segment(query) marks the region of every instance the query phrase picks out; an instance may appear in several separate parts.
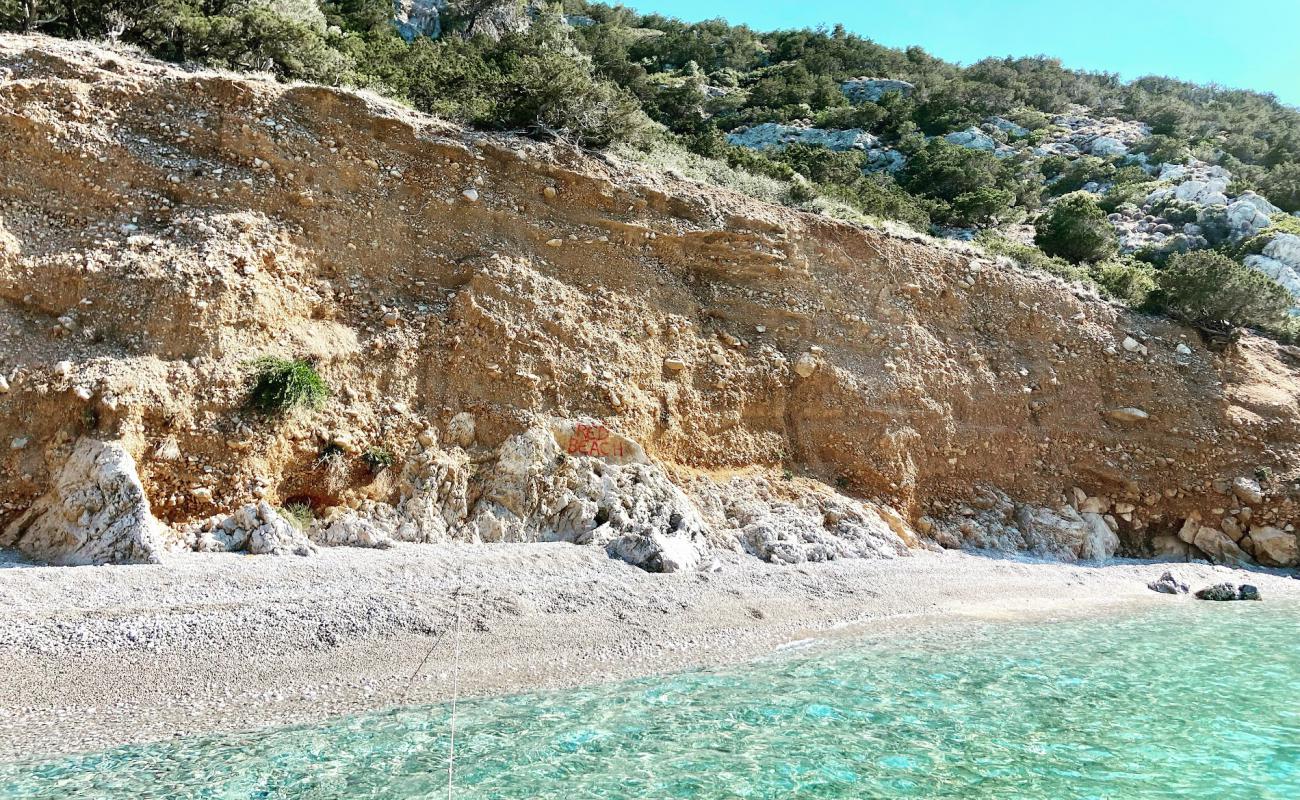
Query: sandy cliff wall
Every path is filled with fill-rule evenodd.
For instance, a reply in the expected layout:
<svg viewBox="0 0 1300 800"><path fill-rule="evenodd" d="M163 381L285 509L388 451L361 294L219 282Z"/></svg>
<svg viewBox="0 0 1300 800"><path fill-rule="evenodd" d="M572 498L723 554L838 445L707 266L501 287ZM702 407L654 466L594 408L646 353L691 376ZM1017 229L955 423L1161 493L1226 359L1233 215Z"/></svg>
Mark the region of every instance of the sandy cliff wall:
<svg viewBox="0 0 1300 800"><path fill-rule="evenodd" d="M890 237L544 143L468 132L364 95L183 70L82 44L0 36L0 391L0 544L22 543L14 522L45 496L79 439L116 441L132 455L153 514L174 530L174 546L214 546L211 521L257 501L310 503L319 516L315 538L357 542L461 536L595 540L634 560L689 565L711 547L742 547L775 560L892 554L929 542L1037 549L1071 558L1125 552L1245 558L1255 549L1252 527L1294 551L1292 477L1297 426L1295 357L1271 342L1251 337L1229 352L1209 352L1190 330L1128 313L1057 281L924 241ZM269 419L247 408L248 361L264 354L309 357L336 392L324 409ZM390 450L397 462L376 473L359 455L369 447ZM631 462L608 450L607 439L639 451Z"/></svg>

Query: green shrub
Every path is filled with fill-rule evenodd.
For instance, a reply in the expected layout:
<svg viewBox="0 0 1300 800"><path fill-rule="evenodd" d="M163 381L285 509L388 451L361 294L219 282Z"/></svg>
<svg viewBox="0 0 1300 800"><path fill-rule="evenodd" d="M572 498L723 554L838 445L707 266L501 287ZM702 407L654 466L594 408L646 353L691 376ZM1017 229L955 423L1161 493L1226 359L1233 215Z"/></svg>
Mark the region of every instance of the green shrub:
<svg viewBox="0 0 1300 800"><path fill-rule="evenodd" d="M1203 250L1173 256L1157 278L1157 302L1170 315L1192 324L1208 324L1227 323L1234 326L1268 327L1282 323L1294 301L1288 291L1266 276L1215 251Z"/></svg>
<svg viewBox="0 0 1300 800"><path fill-rule="evenodd" d="M1049 256L1037 248L1014 241L995 231L982 231L975 240L991 255L1007 257L1018 263L1022 268L1039 270L1068 280L1086 283L1091 283L1091 277L1086 269L1073 265L1063 259Z"/></svg>
<svg viewBox="0 0 1300 800"><path fill-rule="evenodd" d="M1155 134L1141 141L1133 148L1133 152L1146 154L1151 162L1155 164L1164 163L1183 164L1190 157L1191 153L1187 143L1176 138L1167 135Z"/></svg>
<svg viewBox="0 0 1300 800"><path fill-rule="evenodd" d="M1118 246L1116 234L1096 200L1091 195L1080 192L1061 197L1036 223L1035 241L1047 255L1059 256L1073 263L1098 262L1114 255Z"/></svg>
<svg viewBox="0 0 1300 800"><path fill-rule="evenodd" d="M300 531L306 531L314 521L314 513L310 505L306 503L290 503L279 509L279 514L295 528Z"/></svg>
<svg viewBox="0 0 1300 800"><path fill-rule="evenodd" d="M1010 217L1010 208L1020 187L1019 165L998 158L991 153L962 147L940 138L936 138L913 150L906 166L899 174L899 182L907 191L930 199L935 222L964 227L993 223Z"/></svg>
<svg viewBox="0 0 1300 800"><path fill-rule="evenodd" d="M324 405L330 394L330 390L311 363L305 360L290 360L267 355L252 362L253 383L250 393L251 406L263 412L270 414L285 412L297 407L318 408Z"/></svg>
<svg viewBox="0 0 1300 800"><path fill-rule="evenodd" d="M1090 271L1091 277L1104 294L1135 308L1143 307L1156 287L1156 270L1150 265L1132 258L1121 258L1097 264Z"/></svg>
<svg viewBox="0 0 1300 800"><path fill-rule="evenodd" d="M376 474L392 466L395 462L395 457L388 449L378 446L373 446L364 451L361 458L365 462L372 473Z"/></svg>
<svg viewBox="0 0 1300 800"><path fill-rule="evenodd" d="M1270 170L1260 181L1260 191L1272 202L1285 211L1290 212L1300 211L1300 164L1292 163L1286 163L1278 166Z"/></svg>
<svg viewBox="0 0 1300 800"><path fill-rule="evenodd" d="M1112 181L1116 174L1116 167L1112 163L1093 156L1084 156L1073 161L1048 188L1051 195L1058 196L1077 191L1090 182L1103 183Z"/></svg>

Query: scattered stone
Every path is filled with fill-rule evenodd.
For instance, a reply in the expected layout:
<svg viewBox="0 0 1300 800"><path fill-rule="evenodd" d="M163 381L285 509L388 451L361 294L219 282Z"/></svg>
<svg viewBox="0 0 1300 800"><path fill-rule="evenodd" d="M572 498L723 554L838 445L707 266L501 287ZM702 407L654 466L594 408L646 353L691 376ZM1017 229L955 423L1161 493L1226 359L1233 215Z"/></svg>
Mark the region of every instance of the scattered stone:
<svg viewBox="0 0 1300 800"><path fill-rule="evenodd" d="M684 370L687 366L687 362L683 359L679 357L668 357L664 359L664 366L671 371L678 372Z"/></svg>
<svg viewBox="0 0 1300 800"><path fill-rule="evenodd" d="M795 373L802 378L810 378L817 370L819 365L817 359L810 353L803 353L795 362L793 368Z"/></svg>
<svg viewBox="0 0 1300 800"><path fill-rule="evenodd" d="M1145 356L1148 355L1148 348L1130 336L1123 340L1122 345L1123 349L1127 351Z"/></svg>
<svg viewBox="0 0 1300 800"><path fill-rule="evenodd" d="M469 202L474 203L478 202L480 198L479 192L475 188L471 187L466 189L462 192L462 196Z"/></svg>

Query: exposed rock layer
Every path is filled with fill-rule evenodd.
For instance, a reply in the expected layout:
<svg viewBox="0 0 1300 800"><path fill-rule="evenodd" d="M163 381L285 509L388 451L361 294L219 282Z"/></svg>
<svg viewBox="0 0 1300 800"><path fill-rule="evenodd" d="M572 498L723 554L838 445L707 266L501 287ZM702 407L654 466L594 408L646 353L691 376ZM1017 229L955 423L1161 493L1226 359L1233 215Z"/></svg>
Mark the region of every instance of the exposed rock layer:
<svg viewBox="0 0 1300 800"><path fill-rule="evenodd" d="M709 547L739 548L775 561L900 554L931 539L950 545L1026 549L1068 559L1178 551L1234 559L1291 552L1271 533L1255 544L1245 531L1268 527L1294 538L1291 484L1298 421L1292 351L1253 337L1224 353L1204 348L1191 330L1125 312L1054 278L1020 273L955 246L891 237L547 144L472 133L348 91L195 73L78 43L0 36L0 163L0 370L9 391L0 393L0 525L30 517L61 479L42 454L49 444L86 436L119 442L134 458L155 513L196 545L207 521L257 503L310 506L318 542L376 545L398 540L563 538L602 544L615 555L663 570L705 562ZM335 392L324 409L267 417L247 408L248 361L265 353L309 358ZM1231 495L1233 479L1265 473L1257 503ZM576 424L599 425L610 437L568 452ZM615 440L641 456L627 460L600 449ZM1194 513L1200 521L1187 540L1176 535Z"/></svg>

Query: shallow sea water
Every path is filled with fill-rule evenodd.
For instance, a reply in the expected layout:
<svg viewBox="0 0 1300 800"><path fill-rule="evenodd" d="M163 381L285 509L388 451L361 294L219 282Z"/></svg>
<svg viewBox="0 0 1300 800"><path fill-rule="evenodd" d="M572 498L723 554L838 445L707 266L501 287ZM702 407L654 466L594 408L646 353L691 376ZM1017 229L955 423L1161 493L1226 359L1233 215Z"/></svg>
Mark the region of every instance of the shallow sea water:
<svg viewBox="0 0 1300 800"><path fill-rule="evenodd" d="M1166 608L1118 617L1035 623L967 623L907 634L852 637L732 668L647 679L572 692L462 701L457 716L455 797L460 798L1167 798L1300 798L1300 605L1277 602L1216 604L1171 599ZM340 719L322 725L190 739L33 763L0 764L0 798L433 798L446 796L449 708L434 706Z"/></svg>

